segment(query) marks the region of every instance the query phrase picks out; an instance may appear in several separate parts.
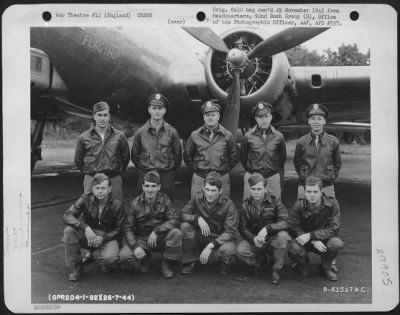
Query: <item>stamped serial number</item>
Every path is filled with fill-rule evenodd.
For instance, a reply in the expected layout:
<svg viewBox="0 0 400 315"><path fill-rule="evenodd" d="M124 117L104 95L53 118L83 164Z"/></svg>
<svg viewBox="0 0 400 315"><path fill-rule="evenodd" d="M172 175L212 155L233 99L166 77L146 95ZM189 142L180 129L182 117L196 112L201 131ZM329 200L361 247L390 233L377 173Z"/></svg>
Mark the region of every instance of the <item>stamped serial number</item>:
<svg viewBox="0 0 400 315"><path fill-rule="evenodd" d="M334 286L328 287L324 286L323 288L323 292L326 293L367 293L367 291L366 287L362 286L361 287L357 286Z"/></svg>

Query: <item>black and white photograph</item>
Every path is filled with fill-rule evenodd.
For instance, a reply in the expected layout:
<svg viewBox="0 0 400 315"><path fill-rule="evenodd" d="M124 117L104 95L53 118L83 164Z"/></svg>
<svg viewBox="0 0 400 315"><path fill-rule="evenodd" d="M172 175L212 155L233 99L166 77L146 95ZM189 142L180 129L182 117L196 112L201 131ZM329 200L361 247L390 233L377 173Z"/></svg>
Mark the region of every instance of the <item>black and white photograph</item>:
<svg viewBox="0 0 400 315"><path fill-rule="evenodd" d="M388 5L297 4L119 5L55 5L11 6L3 14L3 65L4 281L5 303L12 312L227 312L391 310L398 304L398 151L397 128L397 13Z"/></svg>

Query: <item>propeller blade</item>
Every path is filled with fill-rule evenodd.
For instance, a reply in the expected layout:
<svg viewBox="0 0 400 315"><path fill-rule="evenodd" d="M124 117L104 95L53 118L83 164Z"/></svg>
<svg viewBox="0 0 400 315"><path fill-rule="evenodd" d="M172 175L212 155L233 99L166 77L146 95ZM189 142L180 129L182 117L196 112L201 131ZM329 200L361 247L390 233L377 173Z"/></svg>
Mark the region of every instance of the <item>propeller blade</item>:
<svg viewBox="0 0 400 315"><path fill-rule="evenodd" d="M185 31L206 45L218 51L227 53L229 50L224 41L215 33L209 28L207 27L182 27Z"/></svg>
<svg viewBox="0 0 400 315"><path fill-rule="evenodd" d="M288 28L278 33L277 33L266 39L251 50L248 55L248 58L251 59L255 57L264 57L271 56L278 53L285 51L298 45L312 38L329 29L330 28L320 28L298 27L294 27L292 28Z"/></svg>
<svg viewBox="0 0 400 315"><path fill-rule="evenodd" d="M240 103L240 69L233 69L232 72L233 77L233 81L228 95L227 105L223 114L222 125L229 130L232 134L235 141L236 135L236 131L238 127L239 123Z"/></svg>

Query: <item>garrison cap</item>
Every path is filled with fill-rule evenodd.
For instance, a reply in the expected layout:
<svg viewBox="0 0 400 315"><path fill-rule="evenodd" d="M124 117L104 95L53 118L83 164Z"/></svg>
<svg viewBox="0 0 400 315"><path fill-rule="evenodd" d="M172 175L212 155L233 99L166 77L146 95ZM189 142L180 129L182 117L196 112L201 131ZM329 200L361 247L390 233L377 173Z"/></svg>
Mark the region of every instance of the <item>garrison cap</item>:
<svg viewBox="0 0 400 315"><path fill-rule="evenodd" d="M211 185L216 186L220 189L222 188L222 184L221 177L219 173L215 171L211 171L206 177L205 181L205 185L207 183Z"/></svg>
<svg viewBox="0 0 400 315"><path fill-rule="evenodd" d="M326 119L328 116L328 110L325 106L321 104L316 103L308 106L306 110L306 114L307 118L311 117L313 115L321 115L325 117Z"/></svg>
<svg viewBox="0 0 400 315"><path fill-rule="evenodd" d="M252 110L252 114L255 118L255 116L259 116L267 113L271 113L272 111L272 106L271 104L266 102L261 101L257 103L256 106L254 106Z"/></svg>
<svg viewBox="0 0 400 315"><path fill-rule="evenodd" d="M156 171L148 171L144 176L143 181L146 181L160 185L160 176L158 172Z"/></svg>
<svg viewBox="0 0 400 315"><path fill-rule="evenodd" d="M201 107L201 111L203 114L203 115L209 112L218 111L219 113L221 109L219 105L214 100L210 100L205 102L204 102L202 106Z"/></svg>
<svg viewBox="0 0 400 315"><path fill-rule="evenodd" d="M103 102L99 102L93 105L93 114L95 114L97 112L102 111L108 109L106 110L110 110L110 109L109 105L105 102L101 101Z"/></svg>
<svg viewBox="0 0 400 315"><path fill-rule="evenodd" d="M153 94L149 96L147 101L149 106L156 106L165 107L165 108L169 105L169 101L168 100L164 95L157 93L158 94Z"/></svg>
<svg viewBox="0 0 400 315"><path fill-rule="evenodd" d="M103 173L98 173L94 175L92 182L92 188L97 185L102 183L102 182L106 180L110 183L109 177Z"/></svg>
<svg viewBox="0 0 400 315"><path fill-rule="evenodd" d="M265 183L265 179L264 178L261 174L257 173L255 173L249 177L248 180L249 186L251 187L261 182Z"/></svg>

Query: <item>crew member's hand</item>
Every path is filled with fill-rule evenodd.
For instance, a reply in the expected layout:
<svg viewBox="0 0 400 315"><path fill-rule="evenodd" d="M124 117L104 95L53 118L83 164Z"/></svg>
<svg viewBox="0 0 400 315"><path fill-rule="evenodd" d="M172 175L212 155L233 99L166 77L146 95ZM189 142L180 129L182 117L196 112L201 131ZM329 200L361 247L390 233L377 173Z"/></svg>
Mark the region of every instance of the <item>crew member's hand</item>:
<svg viewBox="0 0 400 315"><path fill-rule="evenodd" d="M206 237L208 237L210 234L210 229L208 223L201 217L199 217L198 220L198 224L201 230L202 235Z"/></svg>
<svg viewBox="0 0 400 315"><path fill-rule="evenodd" d="M301 235L296 238L297 243L298 243L303 246L310 241L310 237L311 237L310 233L306 233Z"/></svg>
<svg viewBox="0 0 400 315"><path fill-rule="evenodd" d="M200 256L200 261L202 264L206 264L208 261L210 255L212 251L213 245L211 244L212 245L208 244L203 250Z"/></svg>
<svg viewBox="0 0 400 315"><path fill-rule="evenodd" d="M143 259L146 255L146 254L142 247L137 247L136 249L135 247L134 254L137 259Z"/></svg>
<svg viewBox="0 0 400 315"><path fill-rule="evenodd" d="M258 235L254 237L253 240L254 244L257 248L261 248L265 243L265 240L264 239L260 239Z"/></svg>
<svg viewBox="0 0 400 315"><path fill-rule="evenodd" d="M258 232L257 236L260 240L262 240L260 239L265 240L266 236L267 236L268 232L265 226L264 228L263 228Z"/></svg>
<svg viewBox="0 0 400 315"><path fill-rule="evenodd" d="M85 235L88 241L88 246L90 247L94 247L94 242L97 235L96 234L91 228L92 227L87 226L85 229Z"/></svg>
<svg viewBox="0 0 400 315"><path fill-rule="evenodd" d="M156 247L157 235L153 230L148 239L148 244L150 248L152 248Z"/></svg>
<svg viewBox="0 0 400 315"><path fill-rule="evenodd" d="M97 248L102 245L104 239L103 236L97 235L94 240L93 245L93 247Z"/></svg>
<svg viewBox="0 0 400 315"><path fill-rule="evenodd" d="M315 249L316 249L320 252L326 252L327 250L327 248L322 241L318 240L311 242Z"/></svg>

